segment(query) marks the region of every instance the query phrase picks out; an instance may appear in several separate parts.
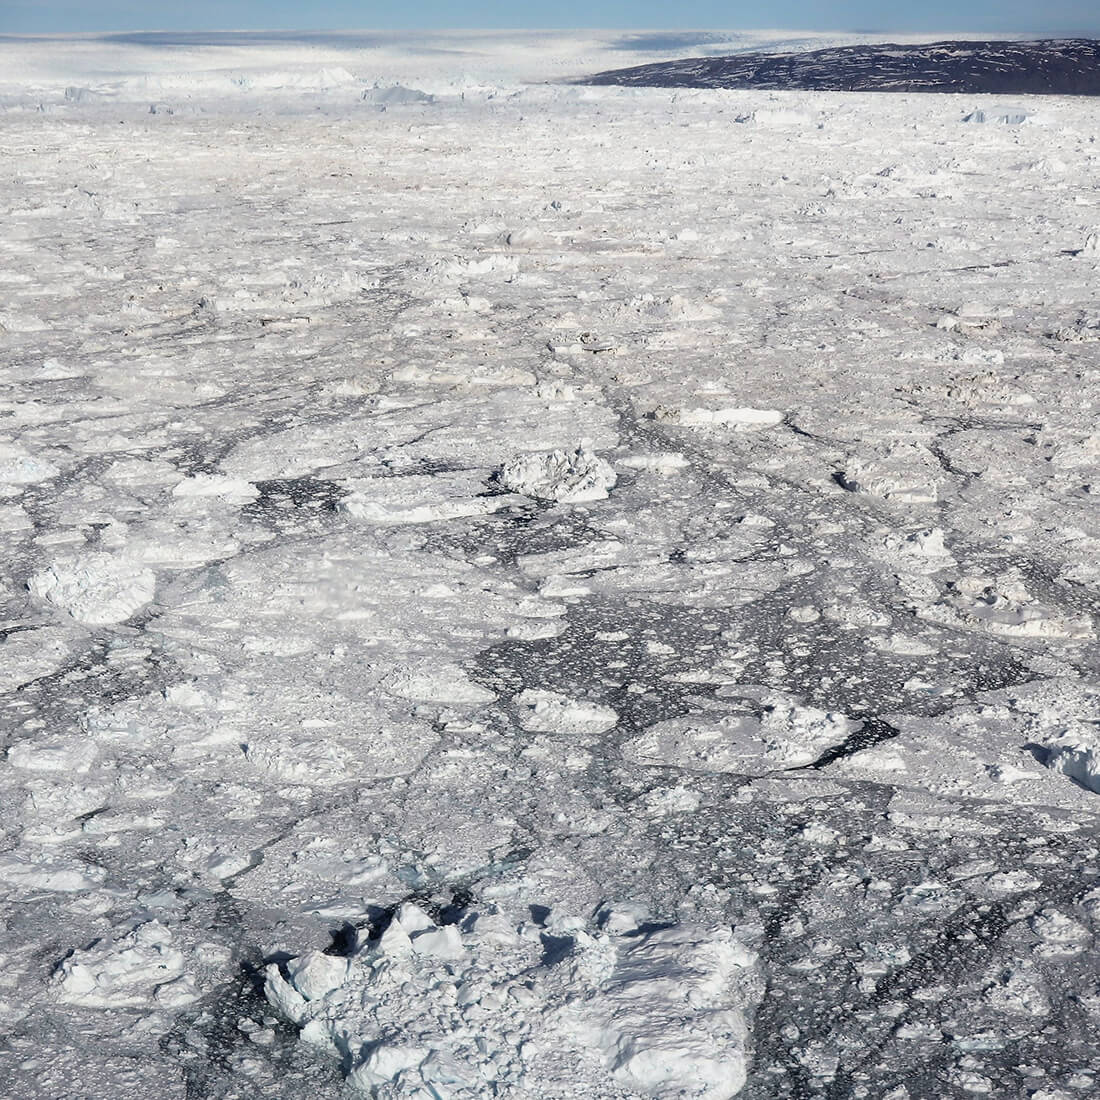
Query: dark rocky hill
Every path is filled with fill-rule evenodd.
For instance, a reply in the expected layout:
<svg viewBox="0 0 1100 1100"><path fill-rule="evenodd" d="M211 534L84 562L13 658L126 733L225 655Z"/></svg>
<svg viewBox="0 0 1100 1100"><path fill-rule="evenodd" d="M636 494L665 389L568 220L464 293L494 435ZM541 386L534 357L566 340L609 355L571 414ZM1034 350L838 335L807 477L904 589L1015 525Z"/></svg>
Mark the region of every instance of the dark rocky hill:
<svg viewBox="0 0 1100 1100"><path fill-rule="evenodd" d="M850 91L938 92L1014 94L1100 95L1100 41L1093 39L1025 41L952 41L915 45L878 44L843 47L796 53L752 53L715 57L691 58L602 72L580 82L585 84L738 89Z"/></svg>

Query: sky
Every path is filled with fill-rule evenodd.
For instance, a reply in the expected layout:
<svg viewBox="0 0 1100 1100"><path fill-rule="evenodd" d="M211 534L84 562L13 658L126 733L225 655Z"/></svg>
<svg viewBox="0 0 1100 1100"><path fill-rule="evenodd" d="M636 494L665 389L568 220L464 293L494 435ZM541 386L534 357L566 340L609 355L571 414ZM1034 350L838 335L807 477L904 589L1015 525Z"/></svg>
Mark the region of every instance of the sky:
<svg viewBox="0 0 1100 1100"><path fill-rule="evenodd" d="M511 28L744 29L792 28L801 30L1034 32L1040 34L1100 34L1100 3L1096 0L971 0L925 0L921 3L874 0L774 0L765 5L747 0L683 0L672 6L665 0L529 0L521 5L512 0L406 0L402 3L364 0L127 0L0 0L0 33L45 33L144 30L239 30Z"/></svg>

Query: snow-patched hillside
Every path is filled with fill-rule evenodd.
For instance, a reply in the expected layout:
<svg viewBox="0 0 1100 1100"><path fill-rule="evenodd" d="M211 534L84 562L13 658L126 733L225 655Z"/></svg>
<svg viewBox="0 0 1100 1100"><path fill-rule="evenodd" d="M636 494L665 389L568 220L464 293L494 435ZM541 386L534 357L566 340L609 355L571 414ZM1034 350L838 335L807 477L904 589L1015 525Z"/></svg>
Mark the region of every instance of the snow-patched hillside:
<svg viewBox="0 0 1100 1100"><path fill-rule="evenodd" d="M1068 99L624 89L530 83L601 68L620 42L501 37L419 57L402 45L66 43L28 45L4 90L1 205L0 636L0 1007L6 1096L92 1100L386 1097L527 1098L1076 1097L1096 1092L1100 800L1100 432L1096 117ZM646 38L638 60L699 51Z"/></svg>
<svg viewBox="0 0 1100 1100"><path fill-rule="evenodd" d="M1079 38L1029 41L946 41L927 44L863 44L795 51L743 52L735 55L686 58L613 70L590 77L586 82L605 85L787 90L928 92L976 94L1100 95L1100 40Z"/></svg>

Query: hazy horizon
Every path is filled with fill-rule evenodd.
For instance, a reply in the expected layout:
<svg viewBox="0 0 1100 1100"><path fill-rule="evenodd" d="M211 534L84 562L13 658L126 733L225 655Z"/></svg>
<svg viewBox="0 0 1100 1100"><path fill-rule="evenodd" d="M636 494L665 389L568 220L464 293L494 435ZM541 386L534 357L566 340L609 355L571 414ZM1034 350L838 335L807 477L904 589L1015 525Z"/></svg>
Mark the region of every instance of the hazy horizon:
<svg viewBox="0 0 1100 1100"><path fill-rule="evenodd" d="M86 4L65 0L7 0L0 9L0 34L103 34L107 33L220 32L299 33L422 30L633 30L637 31L780 30L868 33L963 33L1061 35L1100 33L1100 15L1093 4L1078 0L1056 0L1041 7L1023 0L979 0L964 9L943 0L934 0L918 9L859 0L822 6L803 0L780 0L768 9L768 19L761 21L758 6L698 0L680 5L671 17L667 6L651 1L604 0L598 4L563 3L519 8L498 0L463 6L436 0L415 6L365 5L348 0L330 0L306 8L286 0L264 3L254 0L196 0L184 8L158 0L151 3L115 0Z"/></svg>

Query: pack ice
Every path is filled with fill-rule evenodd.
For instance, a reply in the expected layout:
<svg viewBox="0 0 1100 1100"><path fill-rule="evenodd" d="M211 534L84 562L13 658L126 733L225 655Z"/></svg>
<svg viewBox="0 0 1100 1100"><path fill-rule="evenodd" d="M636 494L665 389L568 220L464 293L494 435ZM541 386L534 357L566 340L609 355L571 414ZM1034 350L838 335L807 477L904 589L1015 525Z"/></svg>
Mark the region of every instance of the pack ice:
<svg viewBox="0 0 1100 1100"><path fill-rule="evenodd" d="M393 32L255 35L165 32L0 38L0 1012L3 1094L38 1100L338 1100L356 1092L381 1098L897 1100L1100 1096L1100 678L1100 311L1095 101L1088 98L583 85L571 81L624 63L806 50L868 37L725 32ZM1012 56L1069 56L1053 41ZM902 35L881 63L909 65Z"/></svg>

